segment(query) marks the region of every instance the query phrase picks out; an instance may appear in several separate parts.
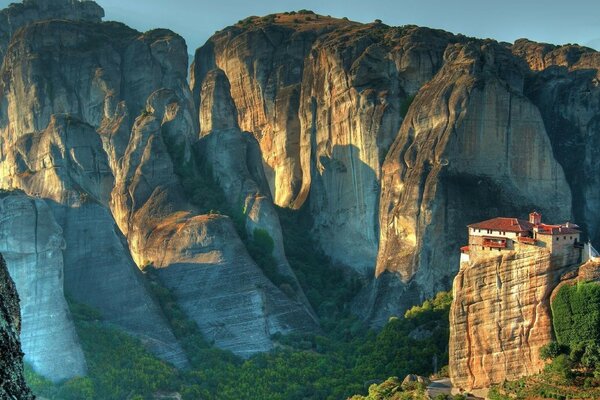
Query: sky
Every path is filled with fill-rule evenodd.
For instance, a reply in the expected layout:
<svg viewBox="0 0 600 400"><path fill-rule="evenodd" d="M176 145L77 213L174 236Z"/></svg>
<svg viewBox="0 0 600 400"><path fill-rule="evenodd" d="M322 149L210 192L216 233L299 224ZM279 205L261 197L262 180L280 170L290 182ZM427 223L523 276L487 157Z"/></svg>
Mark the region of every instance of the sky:
<svg viewBox="0 0 600 400"><path fill-rule="evenodd" d="M186 38L190 55L215 32L248 16L303 9L310 9L320 14L343 17L362 22L370 22L376 19L393 26L411 24L443 29L453 32L481 38L489 38L510 42L525 37L532 40L557 44L574 43L600 49L600 0L392 0L184 0L96 0L105 10L105 20L115 20L123 22L140 31L145 31L154 28L169 28ZM15 0L0 0L1 9Z"/></svg>

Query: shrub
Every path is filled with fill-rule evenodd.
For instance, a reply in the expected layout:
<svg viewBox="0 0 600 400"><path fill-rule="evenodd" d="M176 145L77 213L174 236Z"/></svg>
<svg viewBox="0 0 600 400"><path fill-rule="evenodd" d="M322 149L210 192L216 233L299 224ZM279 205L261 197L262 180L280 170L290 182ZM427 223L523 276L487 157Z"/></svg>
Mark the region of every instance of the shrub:
<svg viewBox="0 0 600 400"><path fill-rule="evenodd" d="M585 342L589 341L593 342L600 343L600 285L596 283L580 283L573 286L565 285L558 292L552 304L552 313L554 330L559 343L570 346L580 342Z"/></svg>
<svg viewBox="0 0 600 400"><path fill-rule="evenodd" d="M569 348L554 341L544 346L540 350L540 357L545 360L551 359L555 359L557 357L562 354L566 354Z"/></svg>
<svg viewBox="0 0 600 400"><path fill-rule="evenodd" d="M558 377L564 382L570 382L574 376L572 371L573 365L569 358L566 354L560 354L552 361L553 362L545 367L547 371L554 374Z"/></svg>

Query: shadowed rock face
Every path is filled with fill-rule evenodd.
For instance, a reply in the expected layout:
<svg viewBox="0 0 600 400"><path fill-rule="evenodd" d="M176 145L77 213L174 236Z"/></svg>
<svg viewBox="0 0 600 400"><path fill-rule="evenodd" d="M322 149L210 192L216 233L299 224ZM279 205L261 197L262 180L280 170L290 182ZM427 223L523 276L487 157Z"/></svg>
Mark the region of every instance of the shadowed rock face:
<svg viewBox="0 0 600 400"><path fill-rule="evenodd" d="M135 65L136 53L140 52L155 63L148 62L150 71L160 70L160 63L146 54L152 51L159 52L165 38L154 32L144 36L121 25L66 21L38 22L23 28L13 40L3 66L6 78L2 83L3 125L3 158L0 164L2 186L7 189L20 189L28 194L48 200L57 222L61 225L66 245L64 250L65 272L65 291L76 300L99 309L107 321L116 323L143 340L156 354L178 366L185 366L187 361L159 308L150 295L108 208L114 184L113 158L123 153L124 135L108 130L128 121L127 106L140 109L138 96L149 92L149 88L125 84L141 77L133 72L128 75L126 65ZM145 77L152 83L154 78L160 82L171 79L168 71ZM153 40L159 40L162 44L152 47ZM119 98L134 99L130 104ZM26 337L23 345L29 346Z"/></svg>
<svg viewBox="0 0 600 400"><path fill-rule="evenodd" d="M214 116L234 115L242 129L252 132L260 146L266 176L276 204L293 208L309 206L314 222L313 231L322 248L336 261L368 275L374 272L375 280L359 297L356 310L377 325L383 324L390 315L403 313L406 307L447 288L454 275L465 224L499 214L521 215L536 207L552 219L569 219L578 195L572 194L560 159L554 158L562 144L546 131L545 118L529 97L529 64L497 42L476 40L418 27L391 28L380 24L363 25L310 14L307 20L281 14L238 24L215 34L196 54L192 84L197 105L208 116L203 90L215 69L229 81L231 97L213 96L210 109ZM201 117L201 125L213 126L215 118Z"/></svg>
<svg viewBox="0 0 600 400"><path fill-rule="evenodd" d="M220 70L213 70L206 75L201 93L200 118L201 127L200 156L223 191L231 208L244 216L247 234L251 239L257 229L268 233L274 243L273 256L278 264L278 272L291 279L294 284L296 296L303 301L310 311L310 306L304 295L296 278L285 256L282 234L278 216L274 208L262 166L261 155L258 144L252 135L240 132L237 122L237 113L230 95L230 86L224 73Z"/></svg>
<svg viewBox="0 0 600 400"><path fill-rule="evenodd" d="M2 339L0 342L0 398L10 400L26 400L34 398L26 384L23 375L23 355L21 348L19 337L21 326L21 322L19 300L16 289L11 278L8 273L5 263L1 255L0 258L0 336Z"/></svg>
<svg viewBox="0 0 600 400"><path fill-rule="evenodd" d="M431 81L420 90L384 163L380 215L381 234L376 277L386 272L395 274L404 283L405 290L379 288L373 296L372 318L384 322L390 313L403 313L401 294L411 287L423 296L430 296L443 287L452 273L452 262L458 263L458 250L467 223L497 215L525 214L528 207L539 209L552 220L568 219L571 214L571 193L561 166L554 160L552 147L538 109L522 94L524 67L509 51L494 43L478 43L449 46L445 54L445 64ZM469 197L477 198L477 204L468 209Z"/></svg>
<svg viewBox="0 0 600 400"><path fill-rule="evenodd" d="M526 82L526 94L540 110L553 146L556 159L562 165L573 194L573 217L585 230L594 243L600 242L600 232L598 228L600 220L600 192L598 188L600 184L600 113L600 88L598 83L600 78L600 53L590 49L574 45L564 46L556 46L536 43L525 40L518 40L512 48L514 53L528 61L531 69Z"/></svg>
<svg viewBox="0 0 600 400"><path fill-rule="evenodd" d="M7 262L10 274L13 279L21 301L22 326L21 339L26 361L31 364L36 372L56 382L76 376L84 376L86 372L86 364L63 292L64 261L62 251L65 245L62 229L56 222L51 210L42 199L30 199L24 194L11 194L0 199L0 211L3 217L0 226L1 237L0 248Z"/></svg>

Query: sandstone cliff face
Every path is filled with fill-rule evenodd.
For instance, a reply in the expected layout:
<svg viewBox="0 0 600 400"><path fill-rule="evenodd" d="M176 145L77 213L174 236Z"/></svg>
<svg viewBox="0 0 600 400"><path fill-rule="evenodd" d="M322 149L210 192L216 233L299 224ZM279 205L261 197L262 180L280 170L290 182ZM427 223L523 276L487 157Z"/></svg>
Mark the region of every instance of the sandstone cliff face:
<svg viewBox="0 0 600 400"><path fill-rule="evenodd" d="M309 331L317 327L310 312L300 301L289 298L269 281L248 254L230 219L220 215L201 215L185 196L181 181L175 172L178 167L193 175L198 173L186 140L192 132L189 119L180 99L164 93L151 95L145 112L136 121L116 179L117 183L113 195L113 210L119 210L118 222L128 238L131 251L138 265L150 264L159 269L159 277L168 288L172 290L184 311L217 346L228 349L241 356L246 356L273 348L271 335L278 332L287 333L298 330Z"/></svg>
<svg viewBox="0 0 600 400"><path fill-rule="evenodd" d="M139 46L151 52L143 39L151 40L153 32L134 41L140 34L121 25L80 22L62 20L38 23L24 27L14 38L4 61L5 78L1 84L3 155L0 165L2 186L7 189L20 189L32 196L48 199L65 238L65 289L75 300L98 308L109 322L116 323L142 339L158 355L179 366L186 366L186 358L156 304L147 291L123 237L116 227L108 206L114 181L112 157L123 153L123 134L103 135L102 126L114 124L112 118L115 114L121 123L128 121L126 103L112 97L119 95L137 100L130 107L140 108L138 96L150 90L139 85L124 85L144 75L123 73L124 65L134 65ZM161 66L155 62L149 69L154 72ZM127 38L133 43L126 47ZM161 78L170 79L166 72ZM160 44L153 48L158 51L163 40Z"/></svg>
<svg viewBox="0 0 600 400"><path fill-rule="evenodd" d="M504 255L472 258L469 263L462 263L460 270L454 281L453 292L453 301L450 313L450 333L449 356L450 375L454 386L467 390L481 388L539 372L545 366L539 355L540 348L552 340L552 331L550 299L553 290L560 281L562 275L577 266L563 266L562 262L552 259L548 251L540 248L521 253L511 252Z"/></svg>
<svg viewBox="0 0 600 400"><path fill-rule="evenodd" d="M227 78L221 70L213 70L206 75L201 92L200 119L201 128L200 155L207 169L211 171L214 179L222 189L233 212L243 215L248 236L252 238L256 229L266 231L274 242L273 255L278 264L278 272L292 279L296 287L300 287L285 257L281 228L278 216L274 208L269 189L262 167L261 153L258 144L252 135L240 131L237 121L237 112L230 95L230 87ZM303 298L302 290L297 290L298 295Z"/></svg>
<svg viewBox="0 0 600 400"><path fill-rule="evenodd" d="M168 30L155 30L141 34L121 24L66 20L53 20L27 25L13 36L3 64L3 79L0 85L0 133L3 138L0 185L8 190L20 189L30 195L47 199L64 233L65 288L76 300L98 308L107 319L142 339L156 354L178 366L186 366L186 357L145 285L143 276L137 269L150 264L161 269L159 276L175 294L181 306L208 337L212 335L215 327L227 322L227 333L216 338L216 344L244 356L271 348L273 333L316 329L316 322L300 291L293 300L271 283L247 253L229 218L222 216L203 216L187 196L187 189L199 173L196 150L198 139L198 117L186 79L187 49L182 38ZM270 226L278 233L281 266L293 277L283 253L277 217L256 191L248 206L248 225ZM255 154L252 163L261 162Z"/></svg>
<svg viewBox="0 0 600 400"><path fill-rule="evenodd" d="M380 165L402 122L401 105L440 68L444 48L453 38L447 33L414 27L391 28L381 24L364 25L312 14L298 17L279 14L230 27L216 34L197 52L192 83L197 104L201 104L201 87L209 71L216 68L222 70L231 83L231 94L242 130L252 132L260 144L265 172L276 205L298 209L308 202L314 219L314 232L321 246L334 260L363 273L370 274L377 254L378 230L377 214L380 180Z"/></svg>
<svg viewBox="0 0 600 400"><path fill-rule="evenodd" d="M509 51L495 43L477 42L448 46L444 56L445 64L432 80L419 91L384 163L379 215L381 230L376 276L384 278L372 293L371 318L384 323L390 313L403 313L403 296L410 298L426 295L430 296L443 287L452 274L452 262L458 263L460 243L466 224L496 215L522 215L527 208L538 208L552 219L568 219L571 214L571 192L562 169L553 156L553 150L538 109L523 94L524 68ZM395 275L401 282L394 282Z"/></svg>
<svg viewBox="0 0 600 400"><path fill-rule="evenodd" d="M15 287L8 272L4 261L0 255L0 339L0 382L0 398L10 400L28 400L34 398L24 380L23 373L23 355L20 344L19 336L21 328L21 320L19 304L19 298Z"/></svg>

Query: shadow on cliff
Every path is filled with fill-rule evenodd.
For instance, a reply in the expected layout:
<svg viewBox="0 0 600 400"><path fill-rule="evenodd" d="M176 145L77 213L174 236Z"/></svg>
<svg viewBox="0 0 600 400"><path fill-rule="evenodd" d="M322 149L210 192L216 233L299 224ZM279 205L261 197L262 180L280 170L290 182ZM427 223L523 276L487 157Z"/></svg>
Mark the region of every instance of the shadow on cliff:
<svg viewBox="0 0 600 400"><path fill-rule="evenodd" d="M352 145L334 145L332 149L326 148L329 143L317 144L314 135L310 138L312 142L312 157L311 171L312 179L309 197L309 203L315 217L313 229L320 236L323 249L336 262L349 265L369 277L374 274L376 258L378 249L379 229L378 215L380 184L376 172L367 164L361 160L359 147Z"/></svg>
<svg viewBox="0 0 600 400"><path fill-rule="evenodd" d="M374 326L380 327L386 324L390 315L403 316L407 309L440 291L450 290L455 276L459 268L460 247L468 243L467 225L476 222L500 216L527 218L528 213L535 209L544 212L543 205L530 204L523 198L516 198L511 194L516 192L507 188L508 182L497 182L487 177L461 173L457 174L446 169L441 172L433 209L432 223L426 227L420 238L423 244L420 253L416 255L417 273L407 282L403 282L398 274L386 271L372 281L355 300L355 309ZM451 258L439 259L438 254L451 254ZM553 221L553 216L544 214L546 220ZM437 286L425 287L432 282L438 282Z"/></svg>
<svg viewBox="0 0 600 400"><path fill-rule="evenodd" d="M562 167L572 193L572 212L574 220L583 230L582 239L589 238L595 246L600 246L600 230L597 225L600 221L600 210L598 206L600 199L600 140L600 135L594 133L600 132L600 114L597 110L594 116L590 118L586 125L579 124L575 116L580 115L585 119L586 111L593 113L594 102L600 102L600 91L590 85L598 73L596 69L580 69L571 71L565 66L550 66L541 72L530 76L525 82L524 93L540 110L555 158ZM580 93L577 98L569 94L574 92ZM584 109L581 114L573 111Z"/></svg>

